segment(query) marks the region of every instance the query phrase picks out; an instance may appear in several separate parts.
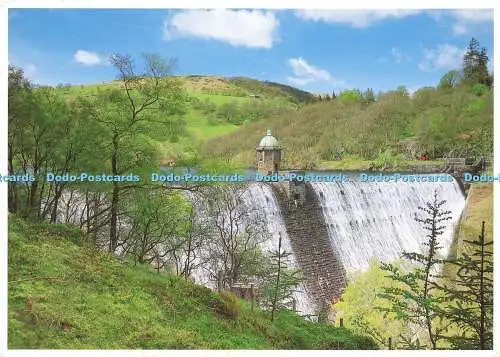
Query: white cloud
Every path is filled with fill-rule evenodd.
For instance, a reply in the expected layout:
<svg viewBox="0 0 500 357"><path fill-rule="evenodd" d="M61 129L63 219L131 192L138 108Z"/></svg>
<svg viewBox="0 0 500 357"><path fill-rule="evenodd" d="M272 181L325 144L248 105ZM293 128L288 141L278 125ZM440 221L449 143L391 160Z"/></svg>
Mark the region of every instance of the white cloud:
<svg viewBox="0 0 500 357"><path fill-rule="evenodd" d="M23 69L25 76L30 79L33 80L36 75L38 71L37 67L33 64L27 64Z"/></svg>
<svg viewBox="0 0 500 357"><path fill-rule="evenodd" d="M422 71L443 70L448 70L455 69L459 68L462 62L463 56L465 52L465 49L461 49L456 46L448 44L438 45L435 49L424 49L424 55L423 59L419 65L419 67Z"/></svg>
<svg viewBox="0 0 500 357"><path fill-rule="evenodd" d="M333 85L340 86L344 84L344 82L335 78L327 71L323 69L314 66L310 64L305 60L301 57L297 58L290 58L287 63L292 69L294 73L294 77L287 77L287 80L292 84L301 86L312 83L319 82L325 82L329 83Z"/></svg>
<svg viewBox="0 0 500 357"><path fill-rule="evenodd" d="M387 19L392 18L396 19L419 14L422 10L404 10L400 9L390 10L318 10L307 9L295 11L296 16L305 20L320 21L331 23L336 23L347 24L355 28L365 28L370 26L377 22Z"/></svg>
<svg viewBox="0 0 500 357"><path fill-rule="evenodd" d="M73 56L76 61L85 65L90 66L105 64L108 62L96 53L94 52L90 52L83 50L78 50Z"/></svg>
<svg viewBox="0 0 500 357"><path fill-rule="evenodd" d="M493 10L483 9L463 9L461 10L455 10L450 12L449 15L453 18L454 22L452 28L453 32L457 35L463 35L469 33L471 30L476 29L489 22L493 25ZM441 16L436 20L441 20L442 18Z"/></svg>
<svg viewBox="0 0 500 357"><path fill-rule="evenodd" d="M391 50L391 54L393 57L395 62L399 64L400 63L408 59L408 56L406 55L397 48L396 47L392 47Z"/></svg>
<svg viewBox="0 0 500 357"><path fill-rule="evenodd" d="M453 16L458 19L467 22L474 22L478 23L490 21L493 21L493 10L489 9L482 9L478 10L472 9L464 9L462 10L456 10L453 12Z"/></svg>
<svg viewBox="0 0 500 357"><path fill-rule="evenodd" d="M212 10L189 10L173 15L164 21L163 36L165 40L170 40L176 37L197 37L222 41L228 43L233 46L242 46L252 48L271 48L274 42L278 40L277 33L279 22L272 12L267 12L256 10L240 10L214 9Z"/></svg>

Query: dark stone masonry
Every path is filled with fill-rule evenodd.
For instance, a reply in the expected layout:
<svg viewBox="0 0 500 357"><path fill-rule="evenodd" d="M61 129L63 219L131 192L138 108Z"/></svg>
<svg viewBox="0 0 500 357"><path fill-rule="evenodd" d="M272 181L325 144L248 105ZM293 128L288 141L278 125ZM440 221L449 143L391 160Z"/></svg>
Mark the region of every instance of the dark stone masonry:
<svg viewBox="0 0 500 357"><path fill-rule="evenodd" d="M272 186L279 203L282 212L291 246L299 267L306 279L305 285L309 295L313 297L318 307L330 306L332 301L339 298L346 284L346 272L341 262L339 255L334 251L330 242L327 228L321 206L317 199L313 189L309 183L302 183L301 192L305 192L305 197L297 200L291 192L289 185L295 185L295 183L273 183Z"/></svg>

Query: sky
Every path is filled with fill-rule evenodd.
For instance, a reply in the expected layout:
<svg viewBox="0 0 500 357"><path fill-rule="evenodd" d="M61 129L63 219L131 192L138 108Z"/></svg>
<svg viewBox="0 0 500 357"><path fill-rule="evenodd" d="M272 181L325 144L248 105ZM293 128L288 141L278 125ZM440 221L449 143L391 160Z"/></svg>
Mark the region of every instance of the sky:
<svg viewBox="0 0 500 357"><path fill-rule="evenodd" d="M110 81L116 78L116 73L107 60L112 53L129 54L139 63L142 53L155 53L165 58L177 60L173 74L179 75L194 74L228 76L242 76L288 84L312 92L327 92L358 88L362 90L369 88L379 91L392 90L404 84L411 92L421 87L436 85L447 71L459 68L466 45L474 36L490 55L490 69L493 62L493 10L308 10L224 9L209 10L195 9L186 10L150 9L11 9L9 13L9 63L23 68L27 76L35 83L52 85L63 84L94 84Z"/></svg>

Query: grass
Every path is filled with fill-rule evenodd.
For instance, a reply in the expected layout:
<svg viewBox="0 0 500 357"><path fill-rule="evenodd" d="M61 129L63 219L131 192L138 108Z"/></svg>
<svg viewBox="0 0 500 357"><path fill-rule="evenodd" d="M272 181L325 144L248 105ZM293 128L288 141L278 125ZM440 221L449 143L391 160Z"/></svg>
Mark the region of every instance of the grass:
<svg viewBox="0 0 500 357"><path fill-rule="evenodd" d="M309 92L295 91L284 86L285 89L278 88L276 84L242 78L235 80L214 76L179 76L189 97L195 98L204 102L207 101L217 106L232 102L242 105L251 104L256 101L278 108L295 108L297 102L308 98ZM182 143L158 142L162 155L161 163L166 163L171 159L186 160L183 154L185 148L190 153L192 147L203 143L208 140L217 138L237 131L241 126L230 123L216 123L201 112L189 106L184 118L189 139L188 149ZM77 96L91 96L97 94L99 90L105 90L119 87L119 81L106 83L61 87L57 91L67 98L73 98ZM260 98L250 98L253 88L257 86ZM250 82L253 86L247 87Z"/></svg>
<svg viewBox="0 0 500 357"><path fill-rule="evenodd" d="M323 170L332 170L361 171L368 170L372 167L373 160L367 160L363 159L358 156L347 155L343 159L334 161L321 161L319 165L318 164L318 169ZM401 164L391 169L391 171L403 170L407 169L408 166L412 166L443 165L443 161L433 160L422 161L418 160L404 160Z"/></svg>
<svg viewBox="0 0 500 357"><path fill-rule="evenodd" d="M463 218L460 224L458 236L458 247L464 246L463 241L464 239L473 240L480 234L482 221L485 221L485 225L486 241L491 241L493 237L493 184L489 183L476 183L471 185L468 195L468 199Z"/></svg>
<svg viewBox="0 0 500 357"><path fill-rule="evenodd" d="M454 240L450 249L450 258L454 258L458 256L462 253L471 253L468 245L463 240L476 240L481 232L481 224L485 220L485 229L486 241L489 242L493 240L493 185L490 183L473 183L469 189L468 194L467 202L463 212L462 217L455 233ZM445 264L444 268L444 275L448 277L454 277L456 273L456 266L449 264Z"/></svg>
<svg viewBox="0 0 500 357"><path fill-rule="evenodd" d="M240 128L236 125L228 123L222 124L213 124L209 122L205 116L201 113L197 111L193 110L189 110L187 114L185 119L187 123L187 127L189 132L199 140L205 140L217 137L226 134L230 133Z"/></svg>
<svg viewBox="0 0 500 357"><path fill-rule="evenodd" d="M248 305L228 293L219 295L209 289L168 273L158 273L149 265L134 266L133 262L116 258L88 246L82 232L64 225L32 224L14 216L9 216L8 325L8 345L10 349L257 349L375 349L375 345L371 339L354 335L347 329L324 324L314 324L289 311L280 311L274 322L270 321L268 313L260 310L251 311Z"/></svg>

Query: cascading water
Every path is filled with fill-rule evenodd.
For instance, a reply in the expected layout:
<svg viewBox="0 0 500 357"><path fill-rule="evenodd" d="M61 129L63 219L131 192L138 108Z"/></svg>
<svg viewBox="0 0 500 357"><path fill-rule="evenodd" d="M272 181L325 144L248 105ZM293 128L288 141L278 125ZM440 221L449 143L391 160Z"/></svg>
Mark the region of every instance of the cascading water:
<svg viewBox="0 0 500 357"><path fill-rule="evenodd" d="M321 207L333 251L337 253L347 273L367 269L372 258L387 262L397 260L403 251L421 251L421 245L427 233L414 218L419 208L433 199L434 190L437 190L440 200L447 200L444 209L451 211L451 220L446 223L446 229L440 239L443 254L447 254L453 239L453 231L465 205L465 199L457 182L425 182L421 183L367 182L351 181L346 183L332 182L312 182L311 186ZM271 186L260 182L250 182L239 198L239 202L249 213L248 219L261 222L270 237L260 245L264 251L277 251L280 234L282 239L282 249L288 252L293 252L290 239L279 202ZM78 223L80 217L85 217L85 201L83 195L78 193L70 194L64 193L61 198L57 221ZM317 309L314 298L304 285L298 287L294 295L297 311L303 315L313 315ZM192 273L196 282L215 288L216 277L206 266L200 264ZM204 199L196 201L195 207L201 219L207 219ZM297 258L292 254L286 263L291 267L298 267ZM197 254L197 260L204 254ZM194 199L193 193L187 195ZM312 275L305 279L314 279ZM69 201L76 201L71 206ZM72 210L65 210L66 206Z"/></svg>
<svg viewBox="0 0 500 357"><path fill-rule="evenodd" d="M293 253L290 243L290 239L287 233L286 228L278 202L271 187L265 184L253 182L249 184L247 191L245 193L245 204L250 206L253 212L259 212L258 214L264 217L268 231L271 235L271 239L263 243L266 250L273 251L278 251L280 233L281 235L281 249L286 252ZM305 286L302 284L295 289L294 298L296 302L296 309L300 314L307 315L311 315L315 313L315 307L306 290ZM286 264L290 267L299 267L293 254L288 257Z"/></svg>
<svg viewBox="0 0 500 357"><path fill-rule="evenodd" d="M338 251L345 269L349 272L367 269L370 259L375 258L381 261L393 261L398 259L403 251L421 251L423 241L427 232L422 227L415 219L418 209L433 199L434 191L437 190L439 200L447 200L443 208L450 211L452 219L443 223L447 226L440 240L440 244L443 248L442 253L447 254L453 239L453 230L460 217L465 204L465 199L457 182L403 182L399 183L391 182L360 182L353 181L345 183L329 182L313 182L312 186L322 207L328 229L330 241L334 250Z"/></svg>
<svg viewBox="0 0 500 357"><path fill-rule="evenodd" d="M281 250L291 253L293 252L290 243L281 211L277 200L271 188L266 184L251 182L244 190L240 197L243 205L242 211L248 212L247 222L238 222L244 225L251 221L263 223L264 227L270 237L260 244L263 251L268 252L277 251L279 246L279 239L281 234ZM304 286L299 285L293 295L296 303L296 309L300 314L308 315L314 313L314 306ZM204 266L200 266L192 275L196 282L201 283L212 288L215 288L214 276L210 276ZM197 208L200 219L204 218L208 211L203 202L197 201L201 203ZM286 263L288 267L297 267L297 263L292 254L286 258ZM190 200L194 200L193 194L190 194Z"/></svg>

